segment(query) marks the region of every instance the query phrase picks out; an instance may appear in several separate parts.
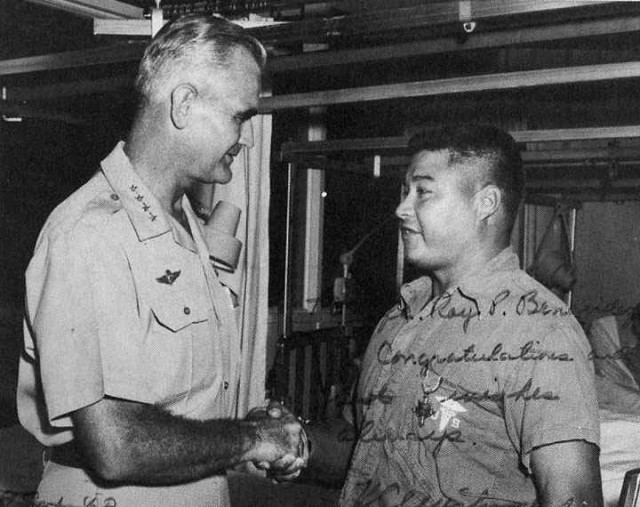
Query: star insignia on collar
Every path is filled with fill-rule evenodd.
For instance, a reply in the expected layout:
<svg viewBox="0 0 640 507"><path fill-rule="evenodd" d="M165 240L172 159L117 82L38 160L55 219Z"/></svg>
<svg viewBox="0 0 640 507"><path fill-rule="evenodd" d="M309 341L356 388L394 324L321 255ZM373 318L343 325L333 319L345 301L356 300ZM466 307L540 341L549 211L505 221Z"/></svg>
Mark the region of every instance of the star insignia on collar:
<svg viewBox="0 0 640 507"><path fill-rule="evenodd" d="M156 280L160 283L166 284L168 285L172 285L179 276L181 273L181 271L177 271L173 272L168 269L164 272L166 273L160 277L156 278Z"/></svg>

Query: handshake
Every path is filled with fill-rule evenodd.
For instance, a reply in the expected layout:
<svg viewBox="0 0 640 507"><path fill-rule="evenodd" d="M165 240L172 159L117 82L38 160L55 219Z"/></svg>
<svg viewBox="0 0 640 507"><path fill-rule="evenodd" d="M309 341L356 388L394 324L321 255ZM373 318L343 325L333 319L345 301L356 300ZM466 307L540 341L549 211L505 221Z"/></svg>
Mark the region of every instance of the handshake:
<svg viewBox="0 0 640 507"><path fill-rule="evenodd" d="M283 405L276 401L270 401L266 407L257 407L251 410L245 420L255 422L257 431L257 440L252 459L249 460L257 470L266 471L269 477L278 482L296 479L309 462L310 445L307 434L300 419L296 417Z"/></svg>

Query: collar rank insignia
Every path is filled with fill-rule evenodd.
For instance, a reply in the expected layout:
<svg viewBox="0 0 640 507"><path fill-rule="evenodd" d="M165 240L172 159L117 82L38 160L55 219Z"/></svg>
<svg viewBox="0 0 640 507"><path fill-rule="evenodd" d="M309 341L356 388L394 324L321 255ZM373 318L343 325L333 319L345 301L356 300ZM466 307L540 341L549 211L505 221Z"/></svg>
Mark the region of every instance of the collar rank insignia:
<svg viewBox="0 0 640 507"><path fill-rule="evenodd" d="M179 276L181 273L181 271L177 271L173 272L167 269L164 275L160 277L156 278L156 280L160 283L166 284L168 285L172 285Z"/></svg>

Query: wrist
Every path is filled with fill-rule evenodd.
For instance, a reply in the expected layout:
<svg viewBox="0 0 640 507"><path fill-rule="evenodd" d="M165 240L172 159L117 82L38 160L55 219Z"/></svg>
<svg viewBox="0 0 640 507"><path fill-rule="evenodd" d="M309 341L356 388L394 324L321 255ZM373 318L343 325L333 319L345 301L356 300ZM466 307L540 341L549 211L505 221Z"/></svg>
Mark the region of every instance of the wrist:
<svg viewBox="0 0 640 507"><path fill-rule="evenodd" d="M264 421L246 421L242 423L246 426L246 432L249 437L247 441L249 445L243 456L243 461L249 461L258 462L268 460L270 454L271 441L268 430L265 426Z"/></svg>

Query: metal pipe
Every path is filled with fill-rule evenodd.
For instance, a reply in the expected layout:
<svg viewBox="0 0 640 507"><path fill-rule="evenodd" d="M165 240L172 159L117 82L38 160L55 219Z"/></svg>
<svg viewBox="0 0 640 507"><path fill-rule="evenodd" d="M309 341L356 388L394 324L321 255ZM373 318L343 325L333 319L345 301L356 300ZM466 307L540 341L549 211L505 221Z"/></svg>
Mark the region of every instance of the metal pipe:
<svg viewBox="0 0 640 507"><path fill-rule="evenodd" d="M290 317L289 304L290 304L289 297L290 258L291 238L291 226L293 191L293 179L295 168L293 163L288 163L287 176L287 197L285 233L285 260L284 281L283 314L282 335L285 339L289 333L289 321Z"/></svg>

